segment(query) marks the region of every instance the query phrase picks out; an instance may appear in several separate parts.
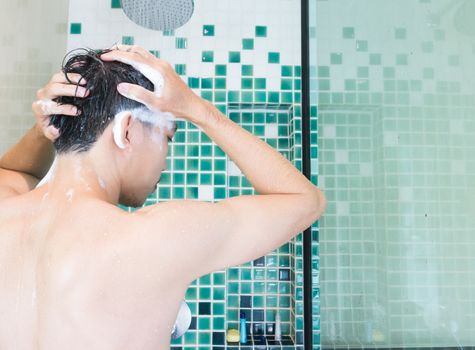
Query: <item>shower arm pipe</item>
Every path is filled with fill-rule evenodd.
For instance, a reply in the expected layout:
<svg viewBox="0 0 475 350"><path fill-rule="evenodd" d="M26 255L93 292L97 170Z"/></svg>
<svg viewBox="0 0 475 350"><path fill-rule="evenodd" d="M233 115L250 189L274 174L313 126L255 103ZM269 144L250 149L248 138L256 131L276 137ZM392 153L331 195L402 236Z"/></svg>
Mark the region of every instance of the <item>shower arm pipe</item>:
<svg viewBox="0 0 475 350"><path fill-rule="evenodd" d="M310 142L310 73L309 38L309 1L315 0L301 0L301 110L302 126L301 130L302 150L302 173L311 181ZM312 309L312 244L311 225L303 233L303 298L304 303L303 307L304 311L304 349L313 349L313 332Z"/></svg>

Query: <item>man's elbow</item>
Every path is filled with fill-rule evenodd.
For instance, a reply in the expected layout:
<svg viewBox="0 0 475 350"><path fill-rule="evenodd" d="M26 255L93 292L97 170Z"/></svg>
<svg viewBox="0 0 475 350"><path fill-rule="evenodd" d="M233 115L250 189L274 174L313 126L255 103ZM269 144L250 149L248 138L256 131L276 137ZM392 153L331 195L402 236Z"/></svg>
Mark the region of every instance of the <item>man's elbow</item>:
<svg viewBox="0 0 475 350"><path fill-rule="evenodd" d="M323 214L326 208L327 203L326 198L324 194L320 189L316 187L314 198L315 207L314 212L316 216L316 220Z"/></svg>

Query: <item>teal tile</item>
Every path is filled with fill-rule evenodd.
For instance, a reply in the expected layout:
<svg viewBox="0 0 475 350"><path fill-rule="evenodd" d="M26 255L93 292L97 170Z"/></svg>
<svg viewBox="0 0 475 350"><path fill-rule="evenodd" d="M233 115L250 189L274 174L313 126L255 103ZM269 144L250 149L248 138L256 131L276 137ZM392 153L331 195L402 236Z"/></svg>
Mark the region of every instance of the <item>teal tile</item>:
<svg viewBox="0 0 475 350"><path fill-rule="evenodd" d="M155 57L160 58L160 51L158 50L149 50L149 52L155 56Z"/></svg>
<svg viewBox="0 0 475 350"><path fill-rule="evenodd" d="M253 79L251 78L242 78L241 83L241 89L252 89L253 87Z"/></svg>
<svg viewBox="0 0 475 350"><path fill-rule="evenodd" d="M344 82L344 86L346 91L352 91L356 90L356 80L354 79L345 79Z"/></svg>
<svg viewBox="0 0 475 350"><path fill-rule="evenodd" d="M206 90L205 91L201 91L201 96L202 98L211 102L212 102L213 96L212 91Z"/></svg>
<svg viewBox="0 0 475 350"><path fill-rule="evenodd" d="M267 37L267 26L256 26L255 29L255 36L258 37Z"/></svg>
<svg viewBox="0 0 475 350"><path fill-rule="evenodd" d="M203 36L214 36L215 34L215 29L214 25L203 25Z"/></svg>
<svg viewBox="0 0 475 350"><path fill-rule="evenodd" d="M369 51L368 50L368 42L365 40L356 40L356 51L363 52Z"/></svg>
<svg viewBox="0 0 475 350"><path fill-rule="evenodd" d="M396 65L407 65L408 63L408 58L406 54L397 54L396 57Z"/></svg>
<svg viewBox="0 0 475 350"><path fill-rule="evenodd" d="M225 328L225 318L223 317L216 317L214 311L213 314L213 329L216 330L224 330ZM178 339L180 339L179 337Z"/></svg>
<svg viewBox="0 0 475 350"><path fill-rule="evenodd" d="M232 51L230 52L229 53L229 63L239 63L241 61L240 52L238 51Z"/></svg>
<svg viewBox="0 0 475 350"><path fill-rule="evenodd" d="M369 68L365 66L361 66L357 67L357 77L361 78L365 78L369 77Z"/></svg>
<svg viewBox="0 0 475 350"><path fill-rule="evenodd" d="M268 55L268 63L273 64L280 63L280 53L276 52L269 52Z"/></svg>
<svg viewBox="0 0 475 350"><path fill-rule="evenodd" d="M293 98L292 93L288 92L282 92L281 95L281 103L291 103L293 102Z"/></svg>
<svg viewBox="0 0 475 350"><path fill-rule="evenodd" d="M317 73L318 77L321 78L326 78L330 77L330 67L328 66L318 66Z"/></svg>
<svg viewBox="0 0 475 350"><path fill-rule="evenodd" d="M427 41L421 43L421 48L424 53L429 53L433 52L433 48L434 48L433 42Z"/></svg>
<svg viewBox="0 0 475 350"><path fill-rule="evenodd" d="M284 77L291 77L293 74L293 68L294 67L290 66L283 65L281 68L281 75Z"/></svg>
<svg viewBox="0 0 475 350"><path fill-rule="evenodd" d="M423 79L434 79L434 69L432 68L424 68L423 71Z"/></svg>
<svg viewBox="0 0 475 350"><path fill-rule="evenodd" d="M317 84L319 92L320 91L329 91L330 89L330 79L318 79L318 84Z"/></svg>
<svg viewBox="0 0 475 350"><path fill-rule="evenodd" d="M185 38L181 38L177 37L175 41L175 47L178 49L186 49L187 47L187 39Z"/></svg>
<svg viewBox="0 0 475 350"><path fill-rule="evenodd" d="M82 28L82 27L81 23L71 23L70 28L70 34L81 34Z"/></svg>
<svg viewBox="0 0 475 350"><path fill-rule="evenodd" d="M253 74L253 65L242 65L241 68L241 72L242 76L252 76Z"/></svg>
<svg viewBox="0 0 475 350"><path fill-rule="evenodd" d="M384 67L383 70L383 77L386 78L395 78L395 68L393 67Z"/></svg>
<svg viewBox="0 0 475 350"><path fill-rule="evenodd" d="M213 62L214 60L214 51L203 51L202 54L202 62Z"/></svg>
<svg viewBox="0 0 475 350"><path fill-rule="evenodd" d="M279 93L277 92L273 92L269 91L268 94L268 102L271 103L279 103Z"/></svg>
<svg viewBox="0 0 475 350"><path fill-rule="evenodd" d="M342 64L342 54L340 53L331 53L330 56L330 60L331 64Z"/></svg>
<svg viewBox="0 0 475 350"><path fill-rule="evenodd" d="M254 83L255 89L266 89L266 78L255 78L255 82Z"/></svg>
<svg viewBox="0 0 475 350"><path fill-rule="evenodd" d="M254 49L254 39L250 38L246 38L248 39L242 39L242 49L245 50L250 50Z"/></svg>
<svg viewBox="0 0 475 350"><path fill-rule="evenodd" d="M119 0L111 0L111 8L121 8L121 1Z"/></svg>
<svg viewBox="0 0 475 350"><path fill-rule="evenodd" d="M122 36L122 44L127 45L134 45L134 37L132 36Z"/></svg>
<svg viewBox="0 0 475 350"><path fill-rule="evenodd" d="M161 199L169 199L170 197L170 189L166 187L162 187L158 189L158 197ZM160 181L163 182L163 179ZM162 176L163 178L163 173Z"/></svg>
<svg viewBox="0 0 475 350"><path fill-rule="evenodd" d="M215 78L215 89L226 89L226 78Z"/></svg>
<svg viewBox="0 0 475 350"><path fill-rule="evenodd" d="M258 91L254 92L254 98L255 102L259 103L263 103L267 102L266 99L266 92L264 91Z"/></svg>
<svg viewBox="0 0 475 350"><path fill-rule="evenodd" d="M215 91L214 96L214 101L217 102L226 102L226 92L224 91Z"/></svg>
<svg viewBox="0 0 475 350"><path fill-rule="evenodd" d="M294 89L296 90L300 90L301 88L301 79L295 79L294 82Z"/></svg>
<svg viewBox="0 0 475 350"><path fill-rule="evenodd" d="M199 88L200 84L200 78L194 77L189 77L188 80L188 86L191 88Z"/></svg>
<svg viewBox="0 0 475 350"><path fill-rule="evenodd" d="M394 35L395 39L406 39L406 28L395 28Z"/></svg>
<svg viewBox="0 0 475 350"><path fill-rule="evenodd" d="M251 92L243 91L241 95L242 99L242 102L249 103L255 102L253 100L253 93Z"/></svg>
<svg viewBox="0 0 475 350"><path fill-rule="evenodd" d="M434 30L434 39L439 41L441 40L445 40L445 31L441 29L438 29Z"/></svg>
<svg viewBox="0 0 475 350"><path fill-rule="evenodd" d="M299 77L301 76L301 66L297 65L295 66L294 67L294 76Z"/></svg>
<svg viewBox="0 0 475 350"><path fill-rule="evenodd" d="M355 37L354 28L352 27L343 27L342 32L342 36L344 39L348 39L353 38Z"/></svg>
<svg viewBox="0 0 475 350"><path fill-rule="evenodd" d="M215 187L214 190L214 198L217 200L226 198L226 188L224 187Z"/></svg>
<svg viewBox="0 0 475 350"><path fill-rule="evenodd" d="M292 79L287 79L283 78L285 79L281 79L281 90L292 90Z"/></svg>
<svg viewBox="0 0 475 350"><path fill-rule="evenodd" d="M225 65L216 65L215 68L215 75L218 76L226 76L227 74L227 66Z"/></svg>
<svg viewBox="0 0 475 350"><path fill-rule="evenodd" d="M186 75L186 64L175 64L175 70L178 75Z"/></svg>
<svg viewBox="0 0 475 350"><path fill-rule="evenodd" d="M163 36L174 36L175 34L174 30L164 30L163 32Z"/></svg>
<svg viewBox="0 0 475 350"><path fill-rule="evenodd" d="M456 55L449 55L448 60L448 64L451 66L459 66L460 64L460 56Z"/></svg>
<svg viewBox="0 0 475 350"><path fill-rule="evenodd" d="M239 102L240 100L240 92L238 91L228 91L228 102Z"/></svg>
<svg viewBox="0 0 475 350"><path fill-rule="evenodd" d="M213 87L213 79L211 78L201 78L201 88L204 89L212 89Z"/></svg>
<svg viewBox="0 0 475 350"><path fill-rule="evenodd" d="M381 54L375 53L369 55L369 64L372 65L381 65Z"/></svg>

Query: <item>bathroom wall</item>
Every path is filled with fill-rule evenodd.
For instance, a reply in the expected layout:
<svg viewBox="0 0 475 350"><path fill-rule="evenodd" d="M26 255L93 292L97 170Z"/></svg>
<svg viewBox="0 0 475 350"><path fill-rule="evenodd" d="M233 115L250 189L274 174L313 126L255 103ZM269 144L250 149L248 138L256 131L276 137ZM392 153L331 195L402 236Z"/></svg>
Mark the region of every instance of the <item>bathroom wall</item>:
<svg viewBox="0 0 475 350"><path fill-rule="evenodd" d="M0 149L1 155L18 140L35 122L31 109L31 104L36 98L36 91L47 83L54 72L59 71L61 61L66 49L67 33L68 1L53 0L45 2L29 0L0 0L0 65Z"/></svg>
<svg viewBox="0 0 475 350"><path fill-rule="evenodd" d="M227 116L274 147L301 169L300 100L300 2L296 0L225 1L209 0L196 0L193 17L185 26L170 32L156 32L137 26L124 15L119 1L71 0L69 9L68 50L80 47L103 48L119 43L140 45L172 64L177 72L198 95L212 102ZM268 255L248 263L204 276L193 282L186 294L186 300L192 311L193 319L191 329L182 337L172 342L173 348L238 348L225 344L225 333L228 328L239 328L239 311L245 311L248 322L247 329L249 344L255 343L251 331L258 341L260 334L268 335L267 344L283 345L284 349L303 348L303 309L302 234L296 238ZM198 199L212 202L243 194L255 194L253 188L238 168L217 145L191 123L180 121L174 141L169 148L168 164L157 191L148 198L146 205L174 199ZM283 342L271 341L276 309L282 315ZM319 345L319 330L315 328L316 349ZM316 226L312 231L316 237ZM318 292L316 281L314 291Z"/></svg>
<svg viewBox="0 0 475 350"><path fill-rule="evenodd" d="M475 231L475 120L475 25L469 14L475 13L475 2L462 0L379 1L375 0L317 0L315 85L318 91L318 121L319 183L329 199L327 211L320 223L322 348L343 346L372 347L473 346L475 323Z"/></svg>

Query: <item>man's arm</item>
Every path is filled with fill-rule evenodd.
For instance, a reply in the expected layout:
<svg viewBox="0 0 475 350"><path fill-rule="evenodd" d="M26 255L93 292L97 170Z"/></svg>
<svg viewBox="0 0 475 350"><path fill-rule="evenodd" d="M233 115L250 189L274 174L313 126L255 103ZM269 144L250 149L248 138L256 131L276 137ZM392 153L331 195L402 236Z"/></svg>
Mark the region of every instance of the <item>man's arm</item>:
<svg viewBox="0 0 475 350"><path fill-rule="evenodd" d="M33 189L48 170L54 158L54 150L51 140L46 138L40 126L37 124L27 132L19 142L10 148L0 159L0 198L3 197L25 193Z"/></svg>
<svg viewBox="0 0 475 350"><path fill-rule="evenodd" d="M35 188L38 183L46 174L51 165L54 158L54 151L53 142L59 135L59 131L53 126L49 125L50 115L58 114L74 116L78 114L76 108L70 105L60 105L52 100L59 96L76 96L84 97L88 95L85 88L77 86L81 77L77 74L67 74L72 84L68 81L62 72L54 75L48 84L37 92L38 100L33 103L32 108L36 118L36 124L28 130L18 143L11 147L0 159L0 199L25 193ZM82 79L81 84L86 83Z"/></svg>

